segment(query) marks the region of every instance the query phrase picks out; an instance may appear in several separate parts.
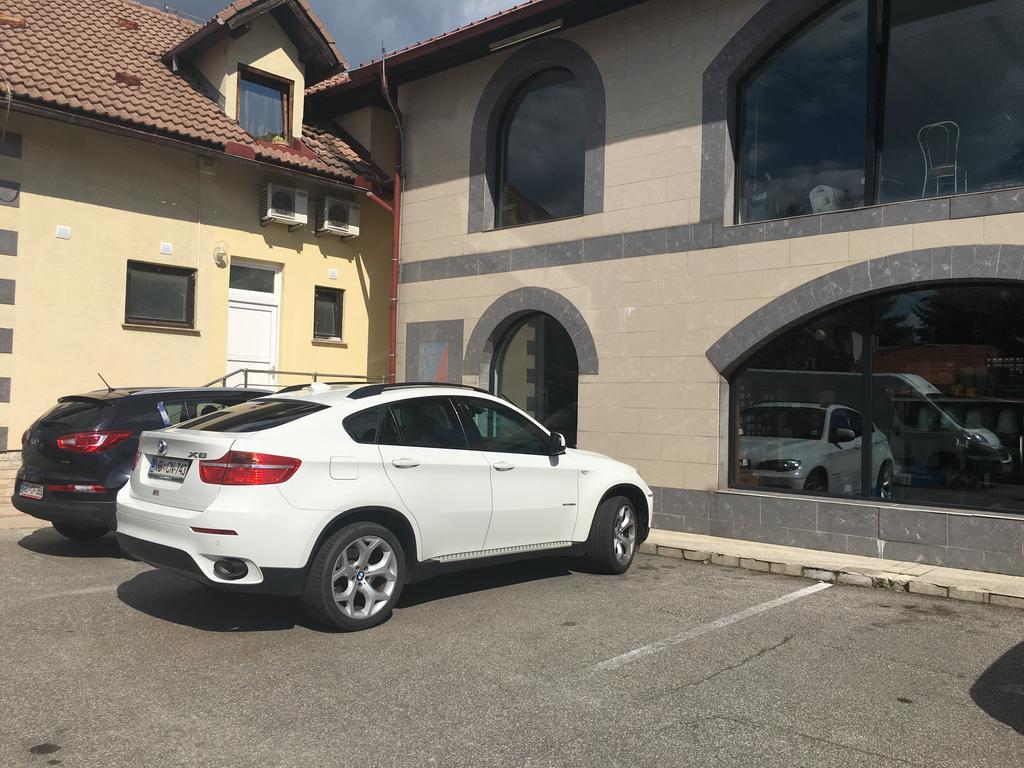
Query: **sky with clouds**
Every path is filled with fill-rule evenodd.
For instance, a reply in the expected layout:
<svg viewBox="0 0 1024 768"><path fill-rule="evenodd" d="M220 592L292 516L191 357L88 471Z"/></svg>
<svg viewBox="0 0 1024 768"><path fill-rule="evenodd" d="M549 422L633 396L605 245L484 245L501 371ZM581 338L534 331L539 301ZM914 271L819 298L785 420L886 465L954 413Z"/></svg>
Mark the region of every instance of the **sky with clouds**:
<svg viewBox="0 0 1024 768"><path fill-rule="evenodd" d="M381 44L390 51L449 30L516 4L518 0L309 0L311 7L334 36L349 66L354 67L380 55ZM207 19L227 5L230 0L167 0L166 4L191 15ZM160 4L152 0L148 0L148 4Z"/></svg>

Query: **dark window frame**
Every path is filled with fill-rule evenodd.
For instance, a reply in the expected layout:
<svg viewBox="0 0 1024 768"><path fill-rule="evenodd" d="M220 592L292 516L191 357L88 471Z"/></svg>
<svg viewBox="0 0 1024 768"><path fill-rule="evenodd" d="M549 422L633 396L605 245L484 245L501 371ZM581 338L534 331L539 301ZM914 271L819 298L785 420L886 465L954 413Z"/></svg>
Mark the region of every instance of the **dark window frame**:
<svg viewBox="0 0 1024 768"><path fill-rule="evenodd" d="M313 335L314 340L328 341L343 341L345 336L343 336L345 324L344 319L345 297L345 293L344 289L329 286L315 285L314 291ZM337 334L325 335L317 332L316 321L316 302L320 291L329 292L337 296L338 312L338 321Z"/></svg>
<svg viewBox="0 0 1024 768"><path fill-rule="evenodd" d="M294 81L254 67L240 63L238 66L236 86L236 101L235 120L241 125L242 80L276 90L282 94L282 122L284 130L284 137L290 144L293 138L291 122L294 100L294 93L295 85ZM262 140L255 136L256 140Z"/></svg>
<svg viewBox="0 0 1024 768"><path fill-rule="evenodd" d="M502 107L497 130L497 149L494 162L494 187L492 191L493 196L494 220L493 230L511 229L519 227L577 218L586 215L586 172L583 178L583 194L580 212L562 216L556 216L524 222L508 223L504 221L504 207L508 159L507 161L509 131L514 115L535 82L551 72L565 72L582 88L576 73L564 66L553 65L532 73L521 81ZM586 155L586 145L583 153Z"/></svg>
<svg viewBox="0 0 1024 768"><path fill-rule="evenodd" d="M477 450L472 447L458 407L451 397L434 395L431 396L408 398L393 401L383 404L381 417L378 429L377 444L382 445L423 450L449 450L456 451ZM398 425L392 413L393 408L414 403L422 403L428 401L444 401L454 417L454 423L458 426L463 438L463 445L458 447L434 446L420 446L410 445L400 442L391 442L384 439L390 422L395 430L396 434L399 432Z"/></svg>
<svg viewBox="0 0 1024 768"><path fill-rule="evenodd" d="M196 268L175 266L135 260L127 260L126 271L124 321L125 325L141 325L174 328L195 329L195 299L198 270ZM164 319L149 318L138 315L134 316L129 314L129 301L132 284L132 272L133 268L161 274L178 276L187 278L186 303L186 321L171 321Z"/></svg>
<svg viewBox="0 0 1024 768"><path fill-rule="evenodd" d="M866 0L868 17L867 26L867 69L864 150L864 204L840 210L855 211L890 204L907 203L929 198L908 198L904 200L882 201L881 157L885 127L885 102L888 77L888 62L892 0ZM747 127L743 107L743 90L773 56L784 49L822 18L836 9L845 0L832 0L802 20L758 56L750 65L730 79L728 126L729 144L733 168L732 179L733 189L731 211L733 225L753 225L785 220L813 214L802 214L770 217L748 221L742 218L743 138ZM939 198L955 198L979 193L975 191L964 190L935 196ZM1012 185L994 187L990 193L1019 188Z"/></svg>

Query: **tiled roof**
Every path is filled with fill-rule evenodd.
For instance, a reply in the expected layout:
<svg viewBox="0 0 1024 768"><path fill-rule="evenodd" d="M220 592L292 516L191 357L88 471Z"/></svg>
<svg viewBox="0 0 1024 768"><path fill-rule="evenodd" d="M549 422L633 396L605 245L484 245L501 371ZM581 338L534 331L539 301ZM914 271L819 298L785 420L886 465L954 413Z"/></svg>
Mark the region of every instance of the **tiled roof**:
<svg viewBox="0 0 1024 768"><path fill-rule="evenodd" d="M278 149L256 141L183 73L174 73L161 60L161 56L195 32L199 26L176 16L127 0L3 0L0 15L0 71L9 83L15 100L39 105L222 150L228 145L241 145L261 160L349 182L367 170L355 152L342 139L317 126L302 147Z"/></svg>

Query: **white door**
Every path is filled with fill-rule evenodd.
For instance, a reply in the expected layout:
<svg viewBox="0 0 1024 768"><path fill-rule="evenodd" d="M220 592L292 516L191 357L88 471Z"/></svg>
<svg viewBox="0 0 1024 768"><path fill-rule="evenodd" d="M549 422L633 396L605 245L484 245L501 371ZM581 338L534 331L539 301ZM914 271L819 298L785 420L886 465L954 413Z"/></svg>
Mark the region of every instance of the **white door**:
<svg viewBox="0 0 1024 768"><path fill-rule="evenodd" d="M491 469L492 508L491 519L484 546L485 550L546 544L569 541L576 525L578 510L578 470L565 455L549 455L550 438L526 417L496 402L471 397L455 398L461 409L471 444L479 446Z"/></svg>
<svg viewBox="0 0 1024 768"><path fill-rule="evenodd" d="M388 407L379 447L386 474L419 526L422 544L420 556L423 560L442 556L477 552L483 549L491 514L491 467L479 451L470 449L450 399L441 397L407 399L393 403Z"/></svg>
<svg viewBox="0 0 1024 768"><path fill-rule="evenodd" d="M230 277L227 362L226 369L228 373L241 369L271 371L277 369L280 291L280 271L272 267L244 262L232 261ZM248 384L258 386L276 384L275 374L249 373ZM242 384L242 377L234 377L227 383L238 386Z"/></svg>

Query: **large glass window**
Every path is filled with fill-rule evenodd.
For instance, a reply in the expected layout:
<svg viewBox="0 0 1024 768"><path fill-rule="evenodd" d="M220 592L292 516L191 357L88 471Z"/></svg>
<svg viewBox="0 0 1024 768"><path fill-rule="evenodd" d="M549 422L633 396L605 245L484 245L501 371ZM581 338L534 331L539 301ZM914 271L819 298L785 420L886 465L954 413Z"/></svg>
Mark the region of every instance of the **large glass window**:
<svg viewBox="0 0 1024 768"><path fill-rule="evenodd" d="M504 397L545 425L549 430L563 434L569 446L576 446L578 415L578 361L573 341L563 326L553 318L543 313L536 313L524 317L505 333L496 346L491 391Z"/></svg>
<svg viewBox="0 0 1024 768"><path fill-rule="evenodd" d="M499 163L497 185L496 213L497 227L511 226L553 219L582 215L584 210L585 142L586 114L582 88L570 72L560 69L551 69L536 75L523 86L509 106L500 131Z"/></svg>
<svg viewBox="0 0 1024 768"><path fill-rule="evenodd" d="M482 451L493 452L548 455L549 451L549 441L546 435L525 417L502 405L476 398L457 398L456 400L468 429L471 446Z"/></svg>
<svg viewBox="0 0 1024 768"><path fill-rule="evenodd" d="M1024 185L1024 143L1021 132L1024 109L1006 95L1024 87L1024 6L1017 0L843 0L832 5L763 60L739 87L739 149L737 159L737 221L743 223L889 202Z"/></svg>
<svg viewBox="0 0 1024 768"><path fill-rule="evenodd" d="M885 295L852 304L804 322L757 352L732 379L732 483L741 487L1024 512L1024 332L1024 287L970 284L927 288Z"/></svg>
<svg viewBox="0 0 1024 768"><path fill-rule="evenodd" d="M467 440L453 405L448 398L418 398L394 403L388 407L380 440L382 444L413 447L451 449L468 449Z"/></svg>

